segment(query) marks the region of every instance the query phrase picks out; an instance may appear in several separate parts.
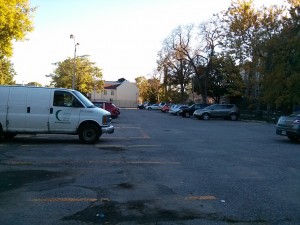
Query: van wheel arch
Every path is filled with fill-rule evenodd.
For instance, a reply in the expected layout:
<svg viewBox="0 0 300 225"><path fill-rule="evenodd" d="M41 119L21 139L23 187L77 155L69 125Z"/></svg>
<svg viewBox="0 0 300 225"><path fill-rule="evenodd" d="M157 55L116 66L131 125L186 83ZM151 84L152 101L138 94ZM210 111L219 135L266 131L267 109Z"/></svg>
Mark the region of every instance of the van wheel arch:
<svg viewBox="0 0 300 225"><path fill-rule="evenodd" d="M97 142L102 134L101 129L101 128L97 123L89 121L88 121L81 124L78 129L78 135L81 142L87 144L92 144Z"/></svg>

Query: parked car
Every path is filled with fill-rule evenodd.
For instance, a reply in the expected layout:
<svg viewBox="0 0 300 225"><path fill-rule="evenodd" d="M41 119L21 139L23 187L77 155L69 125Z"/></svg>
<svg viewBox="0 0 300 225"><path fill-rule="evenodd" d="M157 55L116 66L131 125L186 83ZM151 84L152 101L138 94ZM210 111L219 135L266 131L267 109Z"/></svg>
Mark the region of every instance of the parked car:
<svg viewBox="0 0 300 225"><path fill-rule="evenodd" d="M183 117L189 117L193 115L194 111L198 109L202 109L210 105L208 104L204 104L196 103L198 104L194 104L190 106L187 108L183 108L179 110L179 115L181 115Z"/></svg>
<svg viewBox="0 0 300 225"><path fill-rule="evenodd" d="M173 115L177 115L178 116L179 115L179 111L182 109L187 108L189 107L187 105L183 105L180 104L176 105L175 105L170 108L169 113Z"/></svg>
<svg viewBox="0 0 300 225"><path fill-rule="evenodd" d="M160 102L162 103L159 103L158 109L160 109L160 110L167 104L164 102Z"/></svg>
<svg viewBox="0 0 300 225"><path fill-rule="evenodd" d="M199 119L202 119L207 120L210 118L220 118L229 119L233 121L237 120L239 116L239 112L238 107L234 104L215 104L211 105L202 109L195 110L193 114L193 116Z"/></svg>
<svg viewBox="0 0 300 225"><path fill-rule="evenodd" d="M120 112L119 108L112 103L111 102L101 101L92 101L92 102L95 106L106 110L107 112L108 110L111 114L111 118L114 119L118 118L118 117L120 113Z"/></svg>
<svg viewBox="0 0 300 225"><path fill-rule="evenodd" d="M159 104L152 104L147 106L146 105L145 109L150 110L155 110L159 109Z"/></svg>
<svg viewBox="0 0 300 225"><path fill-rule="evenodd" d="M180 104L174 104L170 106L169 109L168 113L173 114L175 115L177 108L181 106Z"/></svg>
<svg viewBox="0 0 300 225"><path fill-rule="evenodd" d="M137 107L139 109L145 109L146 106L151 104L147 101L141 104L138 104Z"/></svg>
<svg viewBox="0 0 300 225"><path fill-rule="evenodd" d="M169 104L165 104L160 110L164 113L168 112L170 108L171 105Z"/></svg>
<svg viewBox="0 0 300 225"><path fill-rule="evenodd" d="M276 134L278 135L287 136L290 140L295 141L299 141L300 139L300 111L299 111L287 116L281 116L278 121L276 125Z"/></svg>

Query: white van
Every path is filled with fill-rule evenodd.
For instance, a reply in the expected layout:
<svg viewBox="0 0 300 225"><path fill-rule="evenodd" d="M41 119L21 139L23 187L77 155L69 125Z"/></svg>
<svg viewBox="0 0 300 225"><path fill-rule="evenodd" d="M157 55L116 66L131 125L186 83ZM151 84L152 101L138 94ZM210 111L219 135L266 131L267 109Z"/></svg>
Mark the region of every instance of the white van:
<svg viewBox="0 0 300 225"><path fill-rule="evenodd" d="M30 87L24 86L0 86L0 141L2 137L10 138L18 134L34 134L38 133L51 134L71 134L78 135L81 142L89 144L95 143L103 133L114 133L114 128L111 124L111 114L107 111L94 106L86 97L79 92L75 90L59 88Z"/></svg>

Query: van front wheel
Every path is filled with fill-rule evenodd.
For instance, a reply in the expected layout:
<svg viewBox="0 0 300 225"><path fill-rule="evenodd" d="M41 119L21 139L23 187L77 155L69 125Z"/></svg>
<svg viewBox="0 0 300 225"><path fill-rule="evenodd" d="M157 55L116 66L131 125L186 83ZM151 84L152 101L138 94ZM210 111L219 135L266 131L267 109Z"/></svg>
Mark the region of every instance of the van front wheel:
<svg viewBox="0 0 300 225"><path fill-rule="evenodd" d="M87 124L85 124L80 127L78 132L79 138L81 142L87 144L91 144L96 143L101 135L101 131L99 127L96 125L89 123Z"/></svg>

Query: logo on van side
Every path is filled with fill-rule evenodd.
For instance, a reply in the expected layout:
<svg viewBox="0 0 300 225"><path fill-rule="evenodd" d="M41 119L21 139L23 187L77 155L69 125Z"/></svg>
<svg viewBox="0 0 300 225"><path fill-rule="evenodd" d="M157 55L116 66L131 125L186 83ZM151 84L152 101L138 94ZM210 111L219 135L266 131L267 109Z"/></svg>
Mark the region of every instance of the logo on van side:
<svg viewBox="0 0 300 225"><path fill-rule="evenodd" d="M70 112L65 112L62 110L57 110L56 115L55 113L56 119L56 120L63 123L64 122L69 122L71 114Z"/></svg>

